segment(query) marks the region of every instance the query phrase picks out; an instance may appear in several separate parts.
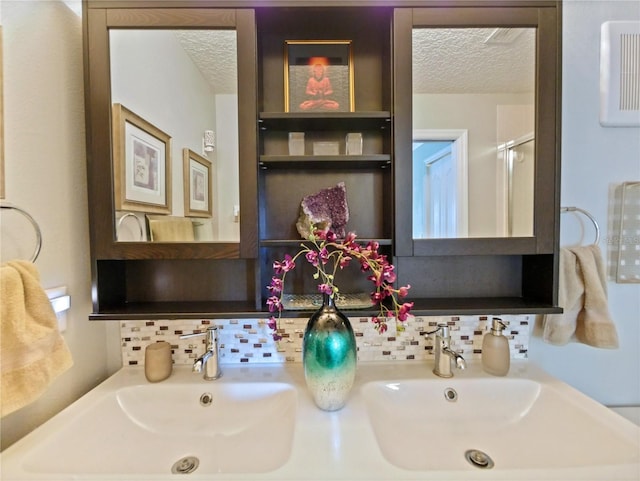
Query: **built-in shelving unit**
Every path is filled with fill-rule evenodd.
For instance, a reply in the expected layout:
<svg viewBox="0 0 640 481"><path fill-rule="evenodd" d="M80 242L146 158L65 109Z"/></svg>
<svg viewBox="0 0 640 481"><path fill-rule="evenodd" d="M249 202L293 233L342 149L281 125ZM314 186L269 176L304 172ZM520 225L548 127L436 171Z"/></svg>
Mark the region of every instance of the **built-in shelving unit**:
<svg viewBox="0 0 640 481"><path fill-rule="evenodd" d="M561 31L560 6L556 1L439 1L351 1L325 6L306 1L281 1L255 4L241 0L224 2L237 8L219 9L216 0L185 4L171 1L117 2L114 8L102 0L88 0L85 20L89 182L94 303L91 319L249 318L269 316L266 303L273 262L296 251L302 241L295 227L301 198L344 181L351 217L346 229L357 233L360 242L376 241L395 264L399 285L411 284L410 298L416 315L480 314L520 314L557 312L559 198L560 46ZM111 178L108 30L118 23L124 28L205 28L216 23L213 18L224 28L237 28L238 40L241 204L241 239L239 243L115 243L112 186L103 180ZM411 151L412 147L411 28L417 21L438 26L535 26L538 30L535 235L531 238L414 240L411 235ZM350 40L352 46L354 111L285 112L285 41ZM300 266L287 279L293 294L308 294L317 292L308 266ZM343 292L359 292L371 290L361 272L341 272L340 287ZM347 133L362 133L362 154L346 155L344 147ZM304 132L304 155L289 155L289 133ZM339 155L313 155L313 142L339 143ZM378 311L366 309L345 312L354 316L372 315ZM309 311L288 311L285 316L308 317Z"/></svg>
<svg viewBox="0 0 640 481"><path fill-rule="evenodd" d="M296 253L302 240L295 227L302 198L341 182L345 183L350 216L346 229L356 232L362 241L377 240L387 255L392 256L393 204L393 120L390 90L392 73L390 40L392 20L391 9L359 8L314 8L312 17L304 7L270 10L257 13L259 45L258 68L260 72L259 97L260 112L257 125L259 134L259 174L260 226L259 230L261 298L263 302L269 294L266 288L273 274L271 265L288 253ZM309 41L349 39L351 43L354 78L354 111L284 112L283 55L285 42L290 39ZM287 277L288 288L295 294L310 294L318 292L308 267L298 264L295 273ZM342 292L361 292L370 289L359 272L341 273L340 286ZM345 138L348 133L361 133L362 139L362 155L345 155ZM304 132L305 155L289 155L288 142L290 132ZM313 144L318 141L330 142L339 145L339 155L313 155ZM290 312L286 315L310 315L303 312ZM373 27L378 33L375 37L370 34ZM359 315L366 315L366 311L359 311Z"/></svg>

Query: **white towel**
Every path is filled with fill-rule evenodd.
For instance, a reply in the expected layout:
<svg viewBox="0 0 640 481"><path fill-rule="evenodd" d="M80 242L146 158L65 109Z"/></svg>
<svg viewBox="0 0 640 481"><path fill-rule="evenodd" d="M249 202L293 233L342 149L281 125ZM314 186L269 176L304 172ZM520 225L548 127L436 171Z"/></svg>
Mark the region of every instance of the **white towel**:
<svg viewBox="0 0 640 481"><path fill-rule="evenodd" d="M606 348L618 348L617 332L608 309L605 269L600 250L596 245L569 248L563 248L560 252L559 293L559 305L565 311L561 314L545 315L543 322L543 340L556 345L564 345L573 340L595 347Z"/></svg>
<svg viewBox="0 0 640 481"><path fill-rule="evenodd" d="M57 319L50 302L40 283L39 273L33 263L26 261L12 261L0 267L1 293L0 324L0 359L1 379L0 416L3 417L36 400L56 378L73 365L70 352L58 328Z"/></svg>

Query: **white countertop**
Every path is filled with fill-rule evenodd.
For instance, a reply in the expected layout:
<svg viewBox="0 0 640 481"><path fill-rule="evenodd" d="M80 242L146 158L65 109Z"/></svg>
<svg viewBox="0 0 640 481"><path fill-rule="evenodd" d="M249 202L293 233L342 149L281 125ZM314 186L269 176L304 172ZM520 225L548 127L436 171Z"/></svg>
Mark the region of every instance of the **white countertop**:
<svg viewBox="0 0 640 481"><path fill-rule="evenodd" d="M205 480L353 480L511 480L640 480L640 451L634 463L625 465L576 467L568 469L531 469L505 470L496 465L492 470L481 470L470 465L465 469L450 471L414 471L398 468L386 460L378 446L361 391L363 385L374 380L438 379L431 371L431 363L409 362L359 363L355 387L346 406L338 412L323 412L315 406L305 387L302 365L298 363L270 365L222 365L224 376L216 381L204 381L200 375L192 373L189 366L176 366L170 378L158 384L201 382L204 392L207 386L216 383L272 381L290 383L296 387L298 395L293 447L289 460L277 470L256 474L200 474L176 475L114 474L53 473L26 471L25 461L36 447L41 447L52 434L73 423L78 413L95 406L106 394L127 386L147 384L142 367L125 367L42 426L3 452L0 457L2 480L125 480L176 479ZM571 397L573 402L588 409L593 409L598 418L605 417L607 424L622 433L640 447L640 428L565 384L548 375L528 361L513 361L509 377L525 378L551 384ZM491 377L482 372L479 362L470 362L467 371L455 371L455 379ZM427 424L424 428L424 450L439 440L432 437ZM269 439L264 439L265 450L269 450Z"/></svg>

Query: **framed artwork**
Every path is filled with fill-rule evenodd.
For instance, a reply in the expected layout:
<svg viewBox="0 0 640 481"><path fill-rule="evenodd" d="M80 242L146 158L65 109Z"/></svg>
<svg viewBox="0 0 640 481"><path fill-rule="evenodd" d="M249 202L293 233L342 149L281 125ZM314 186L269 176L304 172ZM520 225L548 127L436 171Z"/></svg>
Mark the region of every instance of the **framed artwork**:
<svg viewBox="0 0 640 481"><path fill-rule="evenodd" d="M162 214L171 214L171 137L141 117L119 104L113 104L113 147L114 193L116 210L123 210Z"/></svg>
<svg viewBox="0 0 640 481"><path fill-rule="evenodd" d="M207 159L187 148L183 148L184 196L184 204L185 216L196 217L212 217L212 189L211 162Z"/></svg>
<svg viewBox="0 0 640 481"><path fill-rule="evenodd" d="M329 112L354 112L354 86L352 44L350 40L315 41L299 40L286 40L285 44L284 63L284 88L285 112L312 112L316 111Z"/></svg>

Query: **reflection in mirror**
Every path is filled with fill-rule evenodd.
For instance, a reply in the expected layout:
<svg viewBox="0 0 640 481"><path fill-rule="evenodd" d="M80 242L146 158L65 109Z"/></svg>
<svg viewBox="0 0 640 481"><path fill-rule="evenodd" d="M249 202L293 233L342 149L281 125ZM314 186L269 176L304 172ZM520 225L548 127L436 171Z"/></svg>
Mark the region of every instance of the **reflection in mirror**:
<svg viewBox="0 0 640 481"><path fill-rule="evenodd" d="M111 103L120 104L169 136L171 148L169 193L170 207L168 215L145 215L153 210L145 208L145 203L126 202L127 210L117 211L114 221L117 240L131 242L149 241L162 242L239 242L239 208L237 61L236 32L232 30L198 30L110 29ZM121 141L147 147L145 138L135 136L135 132ZM153 191L154 183L149 181L136 188ZM192 152L191 157L201 159L198 164L183 155L186 150ZM122 161L124 165L139 165L141 161L137 156L135 161ZM144 161L153 164L155 157L149 154ZM191 199L193 205L184 205Z"/></svg>
<svg viewBox="0 0 640 481"><path fill-rule="evenodd" d="M533 201L535 145L535 90L536 28L413 28L413 127L414 131L413 158L413 239L465 237L525 237L533 235Z"/></svg>

